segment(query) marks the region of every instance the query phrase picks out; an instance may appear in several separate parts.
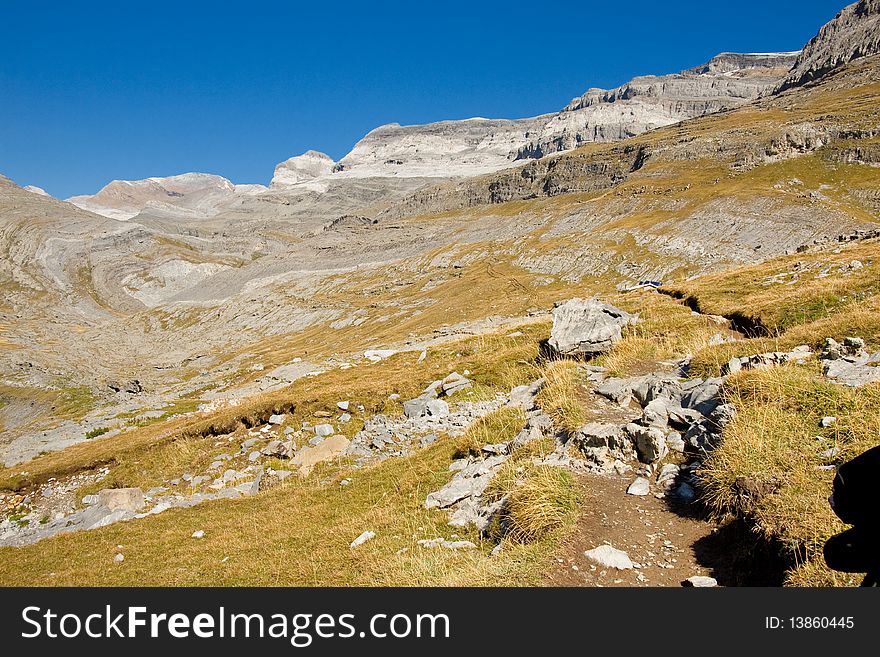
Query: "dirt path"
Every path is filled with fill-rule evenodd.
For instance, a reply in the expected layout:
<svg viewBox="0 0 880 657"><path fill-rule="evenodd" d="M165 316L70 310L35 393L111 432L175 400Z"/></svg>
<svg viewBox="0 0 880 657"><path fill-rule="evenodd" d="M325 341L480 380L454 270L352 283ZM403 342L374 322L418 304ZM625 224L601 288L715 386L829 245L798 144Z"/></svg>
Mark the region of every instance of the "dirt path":
<svg viewBox="0 0 880 657"><path fill-rule="evenodd" d="M747 530L734 524L721 525L700 517L698 504L682 506L664 498L630 495L625 492L633 477L582 475L579 480L586 490L584 509L575 530L568 540L563 553L547 577L550 586L681 586L682 581L694 575L706 575L716 578L720 585L748 585L777 586L781 584L781 573L777 559L768 554L759 554L765 550ZM584 552L605 543L626 552L639 567L632 570L605 569L584 556Z"/></svg>

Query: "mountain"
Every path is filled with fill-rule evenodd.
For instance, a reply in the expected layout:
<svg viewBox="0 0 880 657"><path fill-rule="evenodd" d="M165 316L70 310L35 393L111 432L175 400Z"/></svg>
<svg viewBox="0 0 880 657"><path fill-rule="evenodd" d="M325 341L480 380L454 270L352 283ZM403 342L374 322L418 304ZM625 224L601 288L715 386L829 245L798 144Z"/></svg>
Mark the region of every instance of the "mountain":
<svg viewBox="0 0 880 657"><path fill-rule="evenodd" d="M335 162L326 154L314 150L310 150L301 155L292 157L276 166L270 185L270 189L276 189L311 181L331 173Z"/></svg>
<svg viewBox="0 0 880 657"><path fill-rule="evenodd" d="M805 84L818 79L851 61L880 52L880 0L861 0L846 7L832 20L821 28L817 35L809 41L795 62L791 70L778 87L778 92Z"/></svg>
<svg viewBox="0 0 880 657"><path fill-rule="evenodd" d="M777 85L793 63L797 53L740 54L724 52L702 65L674 75L639 77L614 90L590 89L559 112L523 119L497 119L475 118L405 126L393 122L370 131L338 163L325 154L312 150L277 164L268 189L259 185L236 186L223 177L197 173L135 181L113 181L95 195L71 197L70 203L112 218L127 220L148 209L151 214L172 215L176 212L195 218L210 217L245 201L243 195L325 193L329 182L371 178L428 179L460 178L493 172L512 166L517 160L538 158L551 153L570 150L588 142L618 141L658 127L739 106Z"/></svg>
<svg viewBox="0 0 880 657"><path fill-rule="evenodd" d="M239 195L248 195L266 190L262 185L236 185L222 176L200 173L186 173L167 177L154 177L136 181L113 180L96 194L70 197L67 201L80 208L119 220L128 220L147 208L174 216L204 218L215 215L220 206L231 201Z"/></svg>
<svg viewBox="0 0 880 657"><path fill-rule="evenodd" d="M536 136L517 150L517 159L538 158L548 154L572 149L586 143L617 141L666 125L732 108L753 100L775 85L789 70L798 53L741 54L721 53L705 64L676 74L657 76L640 76L613 90L592 89L575 99L543 125Z"/></svg>

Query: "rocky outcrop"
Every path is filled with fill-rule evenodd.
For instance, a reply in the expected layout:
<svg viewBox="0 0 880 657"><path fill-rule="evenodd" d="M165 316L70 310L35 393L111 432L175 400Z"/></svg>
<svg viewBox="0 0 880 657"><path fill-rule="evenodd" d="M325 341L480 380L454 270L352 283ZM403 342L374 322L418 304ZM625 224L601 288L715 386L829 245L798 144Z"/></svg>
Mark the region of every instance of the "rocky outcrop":
<svg viewBox="0 0 880 657"><path fill-rule="evenodd" d="M301 155L292 157L276 166L270 185L270 189L277 189L312 181L331 172L335 164L334 160L326 154L313 150L309 150Z"/></svg>
<svg viewBox="0 0 880 657"><path fill-rule="evenodd" d="M832 20L823 26L815 37L811 39L798 57L789 73L778 86L777 92L809 83L856 59L880 53L880 0L861 0L846 7Z"/></svg>
<svg viewBox="0 0 880 657"><path fill-rule="evenodd" d="M517 120L475 118L418 125L402 126L396 123L381 126L369 132L335 167L337 174L354 177L456 177L491 172L510 165L512 152L524 143L550 116L549 115Z"/></svg>

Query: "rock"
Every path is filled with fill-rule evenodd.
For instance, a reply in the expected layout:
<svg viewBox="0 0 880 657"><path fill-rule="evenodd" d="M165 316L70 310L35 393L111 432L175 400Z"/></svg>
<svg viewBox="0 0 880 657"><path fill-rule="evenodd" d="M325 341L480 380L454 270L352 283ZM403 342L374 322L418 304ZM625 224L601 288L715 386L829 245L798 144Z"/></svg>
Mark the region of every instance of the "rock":
<svg viewBox="0 0 880 657"><path fill-rule="evenodd" d="M426 403L426 408L427 414L433 417L440 418L447 417L449 414L449 405L445 401L437 399L432 399Z"/></svg>
<svg viewBox="0 0 880 657"><path fill-rule="evenodd" d="M661 399L654 399L645 406L641 420L642 425L656 427L665 430L668 424L669 416L668 401Z"/></svg>
<svg viewBox="0 0 880 657"><path fill-rule="evenodd" d="M855 354L865 349L866 344L864 339L859 337L845 337L843 343L843 345L850 353Z"/></svg>
<svg viewBox="0 0 880 657"><path fill-rule="evenodd" d="M701 576L697 575L688 578L682 582L682 586L689 587L715 587L719 584L714 578L707 576Z"/></svg>
<svg viewBox="0 0 880 657"><path fill-rule="evenodd" d="M331 424L326 423L315 425L314 430L317 436L324 437L334 435L335 431L334 427Z"/></svg>
<svg viewBox="0 0 880 657"><path fill-rule="evenodd" d="M449 396L461 390L471 386L471 381L457 372L453 372L442 380L442 388L445 395Z"/></svg>
<svg viewBox="0 0 880 657"><path fill-rule="evenodd" d="M634 565L627 553L608 545L602 545L584 552L584 556L602 566L608 568L614 568L620 570L624 570L633 569Z"/></svg>
<svg viewBox="0 0 880 657"><path fill-rule="evenodd" d="M578 429L572 438L575 445L586 454L593 448L607 448L609 458L631 459L634 455L632 439L624 435L623 431L618 425L600 422L592 422Z"/></svg>
<svg viewBox="0 0 880 657"><path fill-rule="evenodd" d="M263 466L259 466L256 471L254 480L248 484L243 484L246 488L242 491L247 495L254 495L258 494L263 486L265 477L265 469Z"/></svg>
<svg viewBox="0 0 880 657"><path fill-rule="evenodd" d="M336 403L336 405L339 409L343 411L347 411L348 410L350 405L349 401L340 401Z"/></svg>
<svg viewBox="0 0 880 657"><path fill-rule="evenodd" d="M639 460L645 463L652 463L661 459L667 454L668 450L666 444L666 440L663 431L655 427L645 427L632 423L625 426L626 432L632 437Z"/></svg>
<svg viewBox="0 0 880 657"><path fill-rule="evenodd" d="M853 60L875 54L880 52L880 4L875 0L860 0L842 8L835 17L821 28L816 36L812 38L798 55L797 59L782 82L776 88L777 92L809 83L827 76L831 72Z"/></svg>
<svg viewBox="0 0 880 657"><path fill-rule="evenodd" d="M104 489L98 492L98 504L112 511L124 511L137 512L144 504L144 496L141 488L120 488L116 489Z"/></svg>
<svg viewBox="0 0 880 657"><path fill-rule="evenodd" d="M509 395L509 405L521 407L524 411L531 411L535 406L535 399L537 395L543 387L545 383L544 379L540 378L530 384L518 386L512 389Z"/></svg>
<svg viewBox="0 0 880 657"><path fill-rule="evenodd" d="M114 557L114 562L119 563L123 562L125 558L123 554L121 553L117 553Z"/></svg>
<svg viewBox="0 0 880 657"><path fill-rule="evenodd" d="M628 494L639 496L647 496L650 492L650 483L648 479L643 477L637 477L630 485L627 489Z"/></svg>
<svg viewBox="0 0 880 657"><path fill-rule="evenodd" d="M299 467L299 471L302 476L307 476L318 463L330 460L342 454L350 444L349 440L343 436L339 435L333 435L325 439L320 445L312 447L304 447L291 459L290 463Z"/></svg>
<svg viewBox="0 0 880 657"><path fill-rule="evenodd" d="M696 499L696 492L692 486L686 482L681 482L674 492L674 496L684 502L689 503Z"/></svg>
<svg viewBox="0 0 880 657"><path fill-rule="evenodd" d="M486 454L495 455L506 454L508 451L508 445L504 443L497 443L493 444L489 444L483 445L481 451Z"/></svg>
<svg viewBox="0 0 880 657"><path fill-rule="evenodd" d="M361 534L350 543L350 548L355 548L376 537L376 533L372 531L368 530Z"/></svg>
<svg viewBox="0 0 880 657"><path fill-rule="evenodd" d="M562 355L572 355L581 354L592 355L605 352L622 337L622 328L637 321L637 317L596 299L587 299L576 298L557 304L552 311L553 326L548 344L550 348Z"/></svg>
<svg viewBox="0 0 880 657"><path fill-rule="evenodd" d="M671 450L681 453L685 452L686 444L680 433L676 431L673 431L666 435L666 441L667 447Z"/></svg>
<svg viewBox="0 0 880 657"><path fill-rule="evenodd" d="M205 535L205 531L203 530L197 530L190 536L195 539L200 539L204 537Z"/></svg>
<svg viewBox="0 0 880 657"><path fill-rule="evenodd" d="M435 380L424 389L420 397L435 398L439 395L442 390L443 385L443 381L439 380Z"/></svg>
<svg viewBox="0 0 880 657"><path fill-rule="evenodd" d="M721 371L722 375L726 375L733 374L739 372L742 368L743 362L741 358L737 357L732 357L725 366L723 366Z"/></svg>
<svg viewBox="0 0 880 657"><path fill-rule="evenodd" d="M388 358L397 353L396 350L388 349L373 349L364 351L364 358L373 362L378 362Z"/></svg>
<svg viewBox="0 0 880 657"><path fill-rule="evenodd" d="M259 451L254 451L249 453L248 457L248 461L251 462L255 462L260 458L261 454Z"/></svg>
<svg viewBox="0 0 880 657"><path fill-rule="evenodd" d="M622 379L613 377L608 379L600 385L595 387L594 391L598 394L620 405L626 405L632 398L632 379Z"/></svg>
<svg viewBox="0 0 880 657"><path fill-rule="evenodd" d="M430 493L426 498L425 509L440 508L446 508L465 498L478 496L482 494L489 482L489 477L454 477L451 481L437 491Z"/></svg>
<svg viewBox="0 0 880 657"><path fill-rule="evenodd" d="M833 426L837 422L837 418L833 416L824 416L820 421L819 426L823 428L827 428Z"/></svg>
<svg viewBox="0 0 880 657"><path fill-rule="evenodd" d="M251 447L255 445L260 440L257 438L251 438L246 440L241 443L241 447L242 451L246 450ZM184 476L185 481L187 476ZM191 475L190 478L191 480Z"/></svg>
<svg viewBox="0 0 880 657"><path fill-rule="evenodd" d="M404 402L403 406L404 414L407 418L414 419L420 418L427 414L427 409L428 399L423 397L419 397L414 399Z"/></svg>
<svg viewBox="0 0 880 657"><path fill-rule="evenodd" d="M352 418L351 414L347 413L343 413L338 417L338 421L343 424L350 422Z"/></svg>
<svg viewBox="0 0 880 657"><path fill-rule="evenodd" d="M293 427L288 426L287 428L286 426L283 432L285 435L289 435L297 432L296 431Z"/></svg>
<svg viewBox="0 0 880 657"><path fill-rule="evenodd" d="M674 484L680 472L680 467L675 464L664 464L657 475L656 481L658 486L665 491L671 488Z"/></svg>
<svg viewBox="0 0 880 657"><path fill-rule="evenodd" d="M880 381L880 352L871 355L851 356L844 357L834 360L826 360L823 366L823 374L837 383L849 387L860 387Z"/></svg>
<svg viewBox="0 0 880 657"><path fill-rule="evenodd" d="M97 504L99 501L99 495L90 494L83 497L81 501L83 505L90 506Z"/></svg>
<svg viewBox="0 0 880 657"><path fill-rule="evenodd" d="M272 425L279 425L283 423L286 419L286 415L282 414L272 414L268 419L268 423Z"/></svg>
<svg viewBox="0 0 880 657"><path fill-rule="evenodd" d="M693 409L705 415L709 415L720 403L719 396L720 387L723 382L723 378L710 378L700 383L688 391L682 396L681 405L684 408Z"/></svg>
<svg viewBox="0 0 880 657"><path fill-rule="evenodd" d="M732 422L736 418L737 412L736 407L732 404L727 403L718 405L710 414L709 417L710 422L718 429L722 429Z"/></svg>
<svg viewBox="0 0 880 657"><path fill-rule="evenodd" d="M828 460L836 457L841 453L841 449L837 447L833 447L820 452L819 456L824 459Z"/></svg>
<svg viewBox="0 0 880 657"><path fill-rule="evenodd" d="M294 446L292 441L283 442L279 440L272 440L260 453L266 456L287 459L293 457ZM252 460L256 462L256 458ZM248 460L251 460L250 455Z"/></svg>

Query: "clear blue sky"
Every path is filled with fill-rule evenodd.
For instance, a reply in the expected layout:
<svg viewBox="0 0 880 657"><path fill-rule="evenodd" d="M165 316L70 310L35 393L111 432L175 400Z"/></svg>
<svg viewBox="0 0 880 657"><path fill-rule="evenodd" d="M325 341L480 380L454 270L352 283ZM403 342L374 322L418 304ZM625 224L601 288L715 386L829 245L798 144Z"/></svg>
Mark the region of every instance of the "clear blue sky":
<svg viewBox="0 0 880 657"><path fill-rule="evenodd" d="M614 87L638 74L674 72L703 62L720 51L797 50L846 4L845 0L740 0L736 2L581 1L353 2L322 0L307 2L124 2L42 2L11 0L0 3L0 170L20 184L35 184L60 197L95 192L112 178L135 179L194 171L217 173L240 183L269 181L275 163L313 147L340 159L369 129L390 121L408 124L475 116L516 118L554 111L591 86Z"/></svg>

